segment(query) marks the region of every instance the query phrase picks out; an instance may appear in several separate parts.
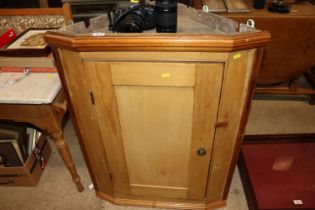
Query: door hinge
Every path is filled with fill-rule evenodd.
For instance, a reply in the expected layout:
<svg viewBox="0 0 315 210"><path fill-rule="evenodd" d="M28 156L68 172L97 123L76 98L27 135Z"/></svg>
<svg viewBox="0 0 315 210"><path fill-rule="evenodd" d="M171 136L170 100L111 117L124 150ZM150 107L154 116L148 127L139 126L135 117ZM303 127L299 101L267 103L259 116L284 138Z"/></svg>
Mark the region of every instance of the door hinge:
<svg viewBox="0 0 315 210"><path fill-rule="evenodd" d="M89 92L91 101L92 104L95 105L95 100L93 92Z"/></svg>
<svg viewBox="0 0 315 210"><path fill-rule="evenodd" d="M110 170L108 173L110 181L113 181L112 172Z"/></svg>

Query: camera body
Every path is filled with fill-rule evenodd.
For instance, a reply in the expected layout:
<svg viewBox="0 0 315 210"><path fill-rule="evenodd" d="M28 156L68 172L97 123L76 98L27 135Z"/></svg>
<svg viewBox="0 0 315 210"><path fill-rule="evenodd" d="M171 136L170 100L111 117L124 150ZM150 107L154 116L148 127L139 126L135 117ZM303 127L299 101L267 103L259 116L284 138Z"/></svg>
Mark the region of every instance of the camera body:
<svg viewBox="0 0 315 210"><path fill-rule="evenodd" d="M120 8L118 8L113 12L114 18L114 20L112 25L111 30L115 32L128 32L139 33L144 31L142 30L147 30L152 29L155 27L154 20L154 7L150 5L146 4L144 5L137 4L129 6L127 9Z"/></svg>
<svg viewBox="0 0 315 210"><path fill-rule="evenodd" d="M156 27L156 32L176 32L177 26L177 0L156 0L156 6L151 5L142 3L138 4L134 4L130 6L126 9L120 8L116 8L113 12L114 20L112 21L110 16L110 25L109 30L116 32L140 33L144 30L154 29L152 28Z"/></svg>

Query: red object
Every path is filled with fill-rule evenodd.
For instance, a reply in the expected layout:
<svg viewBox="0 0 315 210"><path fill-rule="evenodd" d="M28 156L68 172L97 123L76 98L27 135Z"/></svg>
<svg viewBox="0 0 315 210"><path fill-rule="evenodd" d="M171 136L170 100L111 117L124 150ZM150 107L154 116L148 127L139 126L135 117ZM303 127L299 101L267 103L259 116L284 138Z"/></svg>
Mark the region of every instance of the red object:
<svg viewBox="0 0 315 210"><path fill-rule="evenodd" d="M0 48L4 47L5 45L9 43L13 40L15 39L16 35L15 31L14 30L10 28L11 29L4 29L0 30Z"/></svg>
<svg viewBox="0 0 315 210"><path fill-rule="evenodd" d="M30 67L28 68L31 73L53 73L57 72L57 69L56 68L52 68L36 67ZM1 68L0 66L0 71L3 72L20 72L20 73L24 72L25 68L23 67L16 67L6 66L2 66Z"/></svg>
<svg viewBox="0 0 315 210"><path fill-rule="evenodd" d="M301 143L297 142L295 143L266 143L246 144L242 146L241 155L246 173L246 177L251 193L251 201L255 201L252 209L263 210L280 210L301 209L315 209L315 142Z"/></svg>

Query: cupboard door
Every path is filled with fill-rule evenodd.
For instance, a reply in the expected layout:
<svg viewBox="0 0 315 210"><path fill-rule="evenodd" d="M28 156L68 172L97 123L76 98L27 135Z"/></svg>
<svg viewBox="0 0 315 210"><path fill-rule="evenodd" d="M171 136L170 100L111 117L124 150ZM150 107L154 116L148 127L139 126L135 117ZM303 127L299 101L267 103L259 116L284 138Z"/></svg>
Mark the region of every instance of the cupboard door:
<svg viewBox="0 0 315 210"><path fill-rule="evenodd" d="M104 145L112 175L115 192L129 194L173 198L203 199L205 195L209 164L211 159L212 145L217 117L220 92L223 73L223 63L165 63L143 62L95 62L85 61L86 73L89 78L91 90L94 96L95 107L98 117Z"/></svg>

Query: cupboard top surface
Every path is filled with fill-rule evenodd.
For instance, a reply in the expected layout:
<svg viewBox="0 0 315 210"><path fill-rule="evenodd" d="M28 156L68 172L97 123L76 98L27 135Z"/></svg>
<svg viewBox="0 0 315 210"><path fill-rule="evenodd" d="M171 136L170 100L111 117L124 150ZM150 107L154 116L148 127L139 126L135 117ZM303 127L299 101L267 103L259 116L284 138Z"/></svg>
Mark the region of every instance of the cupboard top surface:
<svg viewBox="0 0 315 210"><path fill-rule="evenodd" d="M142 33L113 33L107 30L109 23L107 16L100 16L89 20L90 24L89 29L79 22L65 27L56 32L49 32L45 35L45 39L50 46L68 49L81 52L98 51L169 51L192 52L228 52L251 49L265 46L270 40L270 33L266 31L261 31L244 24L240 24L233 20L217 15L210 13L205 13L200 10L196 10L192 8L188 8L184 5L178 3L177 14L177 33L156 33L155 30L149 30ZM99 32L105 32L100 34Z"/></svg>
<svg viewBox="0 0 315 210"><path fill-rule="evenodd" d="M104 36L100 37L68 35L56 32L46 32L45 39L48 44L53 47L62 48L80 52L99 51L166 51L199 52L230 52L256 48L265 46L270 40L270 33L266 31L259 31L255 32L250 32L231 35L211 35L189 34L130 34L123 36Z"/></svg>

